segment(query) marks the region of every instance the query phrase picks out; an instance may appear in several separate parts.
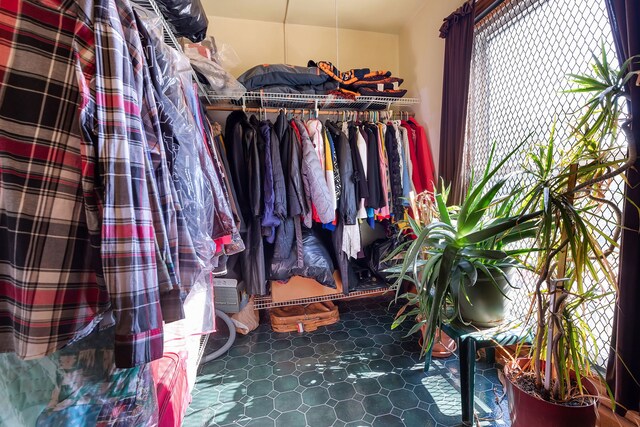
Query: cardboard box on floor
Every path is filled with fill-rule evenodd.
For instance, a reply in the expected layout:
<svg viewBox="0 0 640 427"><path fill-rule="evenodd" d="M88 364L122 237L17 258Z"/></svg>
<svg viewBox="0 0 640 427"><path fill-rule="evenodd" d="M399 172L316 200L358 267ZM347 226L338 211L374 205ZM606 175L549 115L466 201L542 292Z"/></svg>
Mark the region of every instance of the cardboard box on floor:
<svg viewBox="0 0 640 427"><path fill-rule="evenodd" d="M316 297L329 295L342 294L343 291L341 279L339 272L335 271L333 276L336 282L337 289L333 289L322 285L318 282L312 279L296 276L292 277L288 282L284 283L276 281L271 281L271 294L272 302L282 302L306 298Z"/></svg>

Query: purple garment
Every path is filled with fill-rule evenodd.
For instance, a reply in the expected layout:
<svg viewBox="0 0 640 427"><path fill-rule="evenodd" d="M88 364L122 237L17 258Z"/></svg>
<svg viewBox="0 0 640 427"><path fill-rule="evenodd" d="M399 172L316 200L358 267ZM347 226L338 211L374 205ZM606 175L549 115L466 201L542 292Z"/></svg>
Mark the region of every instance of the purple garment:
<svg viewBox="0 0 640 427"><path fill-rule="evenodd" d="M261 224L263 228L267 229L266 239L268 243L274 243L275 239L275 228L280 224L280 220L274 213L275 196L274 187L273 166L271 152L271 128L266 122L259 127L265 143L264 167L265 169L263 185L264 197L264 212Z"/></svg>

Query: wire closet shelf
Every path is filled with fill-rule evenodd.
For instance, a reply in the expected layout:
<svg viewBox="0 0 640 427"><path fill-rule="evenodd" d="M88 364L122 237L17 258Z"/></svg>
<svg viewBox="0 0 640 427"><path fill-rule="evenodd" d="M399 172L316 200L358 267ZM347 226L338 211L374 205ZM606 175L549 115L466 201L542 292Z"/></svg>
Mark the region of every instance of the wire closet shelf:
<svg viewBox="0 0 640 427"><path fill-rule="evenodd" d="M382 295L390 291L389 287L383 286L385 287L356 291L352 291L347 294L342 293L338 293L319 296L284 301L274 302L270 296L259 296L255 298L254 304L254 308L258 310L295 305L305 305L318 302L347 299L352 298L374 296Z"/></svg>
<svg viewBox="0 0 640 427"><path fill-rule="evenodd" d="M377 111L388 110L418 104L420 99L416 98L375 97L371 96L357 96L353 98L343 98L332 95L298 94L258 92L247 92L243 94L230 94L220 95L210 91L206 93L206 97L210 104L222 107L244 106L248 107L323 110L342 110L363 111L372 110Z"/></svg>

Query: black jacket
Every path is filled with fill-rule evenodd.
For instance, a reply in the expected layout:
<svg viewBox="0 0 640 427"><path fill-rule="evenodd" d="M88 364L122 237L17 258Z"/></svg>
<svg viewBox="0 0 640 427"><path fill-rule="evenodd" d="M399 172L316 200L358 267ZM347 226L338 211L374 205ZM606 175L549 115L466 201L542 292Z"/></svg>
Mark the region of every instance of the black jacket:
<svg viewBox="0 0 640 427"><path fill-rule="evenodd" d="M348 138L341 130L338 125L327 120L325 126L330 132L335 145L341 182L341 190L338 205L338 212L345 224L350 225L356 224L357 214L356 184L354 177L354 164Z"/></svg>
<svg viewBox="0 0 640 427"><path fill-rule="evenodd" d="M359 130L352 122L349 126L349 143L352 155L353 167L353 179L355 186L356 200L357 205L362 198L369 198L369 194L367 181L362 160L360 157L357 146L357 138Z"/></svg>
<svg viewBox="0 0 640 427"><path fill-rule="evenodd" d="M362 126L362 131L365 132L365 139L367 142L367 180L369 193L369 197L365 203L365 207L376 209L382 208L384 205L384 198L382 194L382 188L380 172L380 154L378 148L378 130L376 126L368 124Z"/></svg>
<svg viewBox="0 0 640 427"><path fill-rule="evenodd" d="M271 131L271 153L273 172L274 200L274 214L281 219L285 218L287 215L287 190L280 149L280 139L274 126L268 121Z"/></svg>
<svg viewBox="0 0 640 427"><path fill-rule="evenodd" d="M266 276L264 250L261 228L262 186L261 168L258 147L257 132L249 122L245 113L241 111L234 111L227 117L226 127L227 153L232 177L238 196L238 202L246 227L245 231L242 235L246 248L240 255L242 271L242 278L246 285L247 293L255 295L266 295Z"/></svg>
<svg viewBox="0 0 640 427"><path fill-rule="evenodd" d="M282 161L283 171L285 177L287 197L288 216L292 217L306 213L306 206L301 171L301 148L296 139L293 131L291 131L284 112L281 112L278 117L274 126L280 142L280 152Z"/></svg>
<svg viewBox="0 0 640 427"><path fill-rule="evenodd" d="M385 138L385 144L388 157L392 200L389 201L391 209L397 219L401 219L404 209L401 197L403 196L402 179L400 167L401 159L398 150L398 142L396 138L395 130L393 126L389 124L386 131Z"/></svg>

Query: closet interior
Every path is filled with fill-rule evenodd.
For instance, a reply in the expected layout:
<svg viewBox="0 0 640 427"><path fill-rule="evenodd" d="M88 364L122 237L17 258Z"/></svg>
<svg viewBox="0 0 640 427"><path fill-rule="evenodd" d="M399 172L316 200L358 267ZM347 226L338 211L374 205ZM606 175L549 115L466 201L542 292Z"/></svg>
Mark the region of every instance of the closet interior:
<svg viewBox="0 0 640 427"><path fill-rule="evenodd" d="M532 105L526 120L546 120L551 107L520 88L508 90L509 78L492 82L491 73L520 73L500 61L527 49L504 55L503 25L514 40L530 40L504 24L510 15L526 17L518 25L574 7L577 0L443 0L439 2L358 0L6 0L0 14L0 426L315 426L520 426L505 395L514 393L510 359L563 333L557 301L592 302L566 290L573 281L563 276L594 274L588 285L617 279L607 261L623 231L622 224L575 245L567 228L580 223L578 213L595 212L622 222L622 207L606 198L622 182L591 189L620 165L600 152L595 140L604 125L619 141L617 120L632 109L618 108L605 119L588 117L572 128L559 114L557 136L570 141L586 126L591 158L565 166L550 147L543 163L536 156L544 148L513 142L530 122L520 123L514 93ZM583 376L595 351L597 363L604 366L614 315L611 303L596 343L548 356ZM594 88L555 87L560 76L540 75L555 94L579 93L563 105L573 105ZM616 105L631 77L588 101ZM557 206L571 209L587 201L600 204L550 218L539 219ZM540 305L536 342L531 324L534 302L522 309L537 291ZM541 192L525 186L560 170ZM598 399L580 396L580 405L596 415ZM610 52L614 49L609 26L600 30ZM549 227L547 246L539 247L541 227ZM550 256L534 265L520 255ZM594 81L562 69L579 83ZM547 381L564 373L547 368ZM540 364L532 368L540 390ZM527 271L512 283L511 270ZM579 327L595 324L590 313ZM581 254L587 264L570 266ZM585 9L602 11L598 0ZM598 252L601 239L612 248ZM524 69L537 61L520 60Z"/></svg>

